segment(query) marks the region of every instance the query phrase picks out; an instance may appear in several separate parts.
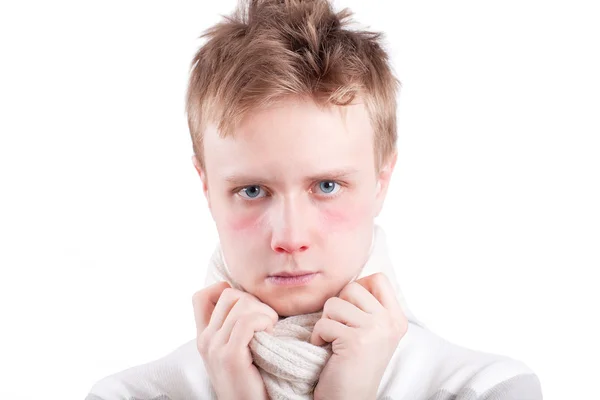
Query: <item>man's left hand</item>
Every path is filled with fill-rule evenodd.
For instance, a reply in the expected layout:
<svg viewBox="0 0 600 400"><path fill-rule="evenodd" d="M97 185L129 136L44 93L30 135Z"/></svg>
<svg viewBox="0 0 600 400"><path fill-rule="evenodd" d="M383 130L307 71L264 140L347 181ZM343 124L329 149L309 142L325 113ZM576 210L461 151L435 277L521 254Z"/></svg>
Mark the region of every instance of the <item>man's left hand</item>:
<svg viewBox="0 0 600 400"><path fill-rule="evenodd" d="M322 371L314 393L314 400L356 399L367 400L375 399L382 378L386 368L400 341L408 329L408 322L398 302L391 283L384 273L377 273L347 284L337 297L332 297L326 301L321 319L317 322L311 336L310 343L321 346L329 341L332 345L332 354Z"/></svg>

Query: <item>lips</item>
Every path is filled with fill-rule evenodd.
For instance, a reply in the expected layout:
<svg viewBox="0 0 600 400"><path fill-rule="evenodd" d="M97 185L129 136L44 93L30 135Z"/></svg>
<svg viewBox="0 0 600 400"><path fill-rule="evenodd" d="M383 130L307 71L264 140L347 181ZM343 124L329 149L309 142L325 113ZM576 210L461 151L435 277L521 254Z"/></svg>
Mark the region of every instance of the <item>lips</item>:
<svg viewBox="0 0 600 400"><path fill-rule="evenodd" d="M269 276L274 277L296 277L305 275L309 275L315 273L315 271L280 271Z"/></svg>
<svg viewBox="0 0 600 400"><path fill-rule="evenodd" d="M309 285L310 282L319 274L315 272L306 273L306 271L284 272L282 271L277 274L288 274L286 275L273 275L268 277L267 280L271 284L282 287L293 287Z"/></svg>

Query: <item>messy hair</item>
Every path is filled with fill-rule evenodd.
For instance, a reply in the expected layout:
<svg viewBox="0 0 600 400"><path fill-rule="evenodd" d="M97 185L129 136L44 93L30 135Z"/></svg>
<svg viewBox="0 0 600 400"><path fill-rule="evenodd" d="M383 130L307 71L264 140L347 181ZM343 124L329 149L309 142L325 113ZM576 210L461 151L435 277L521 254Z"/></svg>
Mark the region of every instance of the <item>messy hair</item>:
<svg viewBox="0 0 600 400"><path fill-rule="evenodd" d="M240 0L236 11L205 31L200 37L207 39L195 55L192 62L186 101L187 118L195 154L201 167L204 168L203 133L208 124L215 124L221 137L232 135L236 126L247 113L275 104L279 100L292 96L312 99L320 107L349 105L356 99L361 99L366 106L374 133L374 144L376 164L379 168L394 151L397 139L396 124L396 94L401 84L393 74L387 55L382 46L382 33L350 28L352 12L346 8L336 13L328 0Z"/></svg>

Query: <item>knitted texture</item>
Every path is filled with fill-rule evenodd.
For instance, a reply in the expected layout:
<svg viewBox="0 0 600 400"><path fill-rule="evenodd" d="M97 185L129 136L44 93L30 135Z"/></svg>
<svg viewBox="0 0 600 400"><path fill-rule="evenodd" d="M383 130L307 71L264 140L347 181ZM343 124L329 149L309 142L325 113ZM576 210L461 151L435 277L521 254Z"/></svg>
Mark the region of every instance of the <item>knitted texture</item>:
<svg viewBox="0 0 600 400"><path fill-rule="evenodd" d="M331 343L324 346L315 346L309 342L312 330L317 321L321 318L321 312L288 317L276 323L272 334L257 331L249 344L254 361L260 372L269 395L271 399L288 399L293 400L312 399L312 394L318 380L320 373L331 354Z"/></svg>

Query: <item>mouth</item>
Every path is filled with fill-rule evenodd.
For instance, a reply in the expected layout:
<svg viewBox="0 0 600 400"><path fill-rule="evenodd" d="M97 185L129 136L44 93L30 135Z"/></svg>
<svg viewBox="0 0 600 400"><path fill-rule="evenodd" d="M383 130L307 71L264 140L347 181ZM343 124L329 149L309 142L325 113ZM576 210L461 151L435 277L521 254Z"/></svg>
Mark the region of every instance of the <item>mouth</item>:
<svg viewBox="0 0 600 400"><path fill-rule="evenodd" d="M308 284L310 282L317 276L318 272L313 272L297 271L292 273L288 272L281 272L271 276L267 277L267 281L275 285L280 286L300 286Z"/></svg>
<svg viewBox="0 0 600 400"><path fill-rule="evenodd" d="M269 276L271 277L275 276L276 277L293 277L307 275L314 273L316 272L314 271L302 270L299 270L295 271L280 271L275 273Z"/></svg>

